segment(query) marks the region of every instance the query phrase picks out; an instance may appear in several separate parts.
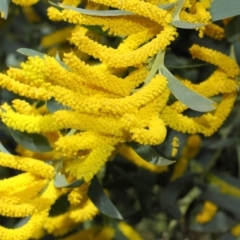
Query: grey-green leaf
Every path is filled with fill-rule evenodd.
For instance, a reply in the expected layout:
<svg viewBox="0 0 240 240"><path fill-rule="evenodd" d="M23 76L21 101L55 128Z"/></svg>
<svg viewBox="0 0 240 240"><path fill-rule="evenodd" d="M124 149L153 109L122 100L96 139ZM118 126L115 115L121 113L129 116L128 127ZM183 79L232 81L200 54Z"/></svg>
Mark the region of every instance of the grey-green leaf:
<svg viewBox="0 0 240 240"><path fill-rule="evenodd" d="M205 25L206 24L200 23L193 23L185 22L180 19L179 15L184 4L185 0L178 0L177 6L173 14L173 16L172 25L178 28L182 28L189 29L198 28Z"/></svg>
<svg viewBox="0 0 240 240"><path fill-rule="evenodd" d="M82 14L94 16L100 16L109 17L120 16L133 15L134 13L123 10L92 10L80 8L78 8L59 3L58 4L51 2L49 3L53 5L53 6L60 7L64 9L72 10L78 12ZM158 7L166 10L172 8L175 4L176 3L171 3L169 4L159 5Z"/></svg>
<svg viewBox="0 0 240 240"><path fill-rule="evenodd" d="M11 154L3 145L0 141L0 151L4 153Z"/></svg>
<svg viewBox="0 0 240 240"><path fill-rule="evenodd" d="M69 110L70 108L60 103L59 103L53 99L49 100L46 102L47 109L49 110L49 112L53 113L59 110Z"/></svg>
<svg viewBox="0 0 240 240"><path fill-rule="evenodd" d="M212 21L216 21L227 18L239 15L240 13L240 1L238 0L213 0L212 4L211 2L210 12L212 16Z"/></svg>
<svg viewBox="0 0 240 240"><path fill-rule="evenodd" d="M141 145L137 143L133 143L134 142L130 143L130 145L139 156L148 162L153 164L155 165L162 166L166 166L171 164L175 162L164 158L157 153L153 148L147 145Z"/></svg>
<svg viewBox="0 0 240 240"><path fill-rule="evenodd" d="M92 179L90 186L89 185L88 195L91 200L99 210L100 212L109 217L118 219L122 220L123 218L122 216L117 209L106 195L101 186L96 176Z"/></svg>
<svg viewBox="0 0 240 240"><path fill-rule="evenodd" d="M41 58L45 57L44 56L44 54L40 52L36 51L32 49L26 48L20 48L16 50L18 51L17 52L26 56L33 56L31 57L39 56Z"/></svg>
<svg viewBox="0 0 240 240"><path fill-rule="evenodd" d="M55 60L64 68L69 71L70 71L70 68L62 61L58 52L57 53L55 57Z"/></svg>
<svg viewBox="0 0 240 240"><path fill-rule="evenodd" d="M215 109L214 102L199 94L190 89L183 84L176 78L170 73L166 67L162 66L161 68L161 72L168 80L168 86L171 91L176 98L183 103L188 107L196 111L202 112L206 112L211 111Z"/></svg>
<svg viewBox="0 0 240 240"><path fill-rule="evenodd" d="M71 183L69 183L66 179L65 175L61 174L59 174L55 176L54 182L54 186L58 188L76 188L82 185L85 182L81 179L77 180Z"/></svg>
<svg viewBox="0 0 240 240"><path fill-rule="evenodd" d="M240 15L235 17L226 25L225 30L225 34L228 41L232 43L236 41L240 38Z"/></svg>
<svg viewBox="0 0 240 240"><path fill-rule="evenodd" d="M22 132L8 128L9 131L11 135L18 144L29 150L36 152L44 152L51 151L52 149L46 137L43 136L39 134L32 133Z"/></svg>
<svg viewBox="0 0 240 240"><path fill-rule="evenodd" d="M0 3L0 13L1 11L4 15L4 19L7 19L8 14L9 10L9 8L10 0L1 0Z"/></svg>

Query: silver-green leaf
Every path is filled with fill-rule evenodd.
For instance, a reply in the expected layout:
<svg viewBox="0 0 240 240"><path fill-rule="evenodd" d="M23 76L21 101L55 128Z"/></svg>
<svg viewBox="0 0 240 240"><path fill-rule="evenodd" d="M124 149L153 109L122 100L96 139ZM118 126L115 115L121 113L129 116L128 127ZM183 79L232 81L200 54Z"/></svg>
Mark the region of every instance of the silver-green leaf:
<svg viewBox="0 0 240 240"><path fill-rule="evenodd" d="M22 132L8 128L9 131L11 135L18 144L29 150L36 152L45 152L53 150L49 143L47 138L39 134L32 133Z"/></svg>
<svg viewBox="0 0 240 240"><path fill-rule="evenodd" d="M158 166L166 166L171 164L175 162L176 161L169 160L161 156L151 147L147 145L141 145L137 143L132 142L130 145L139 156L148 162Z"/></svg>
<svg viewBox="0 0 240 240"><path fill-rule="evenodd" d="M71 183L68 182L65 176L66 175L60 174L59 174L55 176L54 182L54 186L58 188L76 188L82 185L85 182L81 179L79 179Z"/></svg>
<svg viewBox="0 0 240 240"><path fill-rule="evenodd" d="M207 98L195 92L187 87L182 83L175 77L169 71L166 67L162 66L161 68L161 72L168 80L168 86L171 91L176 98L183 103L188 107L193 110L201 112L206 112L211 111L215 109L214 102Z"/></svg>
<svg viewBox="0 0 240 240"><path fill-rule="evenodd" d="M99 210L100 212L109 217L118 219L122 220L123 218L122 216L117 209L106 195L101 186L96 176L92 179L90 186L89 185L88 195L91 200L94 204Z"/></svg>
<svg viewBox="0 0 240 240"><path fill-rule="evenodd" d="M26 48L21 48L17 49L17 53L18 51L21 55L22 54L26 56L30 56L32 57L39 56L41 58L45 57L44 56L44 54L40 52L36 51L32 49Z"/></svg>
<svg viewBox="0 0 240 240"><path fill-rule="evenodd" d="M4 15L4 19L7 19L8 14L9 10L9 8L10 0L1 0L0 3L0 13L1 11Z"/></svg>
<svg viewBox="0 0 240 240"><path fill-rule="evenodd" d="M240 13L240 1L238 0L213 0L212 4L211 2L210 12L212 16L212 22L227 18L239 15Z"/></svg>

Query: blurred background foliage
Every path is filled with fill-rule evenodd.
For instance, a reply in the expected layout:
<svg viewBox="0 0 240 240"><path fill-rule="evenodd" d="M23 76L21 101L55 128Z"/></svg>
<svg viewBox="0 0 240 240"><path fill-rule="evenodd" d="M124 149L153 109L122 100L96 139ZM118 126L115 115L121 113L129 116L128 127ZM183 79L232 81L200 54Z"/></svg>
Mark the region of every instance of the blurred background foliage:
<svg viewBox="0 0 240 240"><path fill-rule="evenodd" d="M204 240L216 239L223 240L240 239L240 114L239 110L240 104L240 98L238 97L233 111L219 131L209 138L199 135L189 136L169 129L167 139L163 144L154 147L155 152L150 151L150 147L146 146L143 152L149 152L150 159L152 154L158 154L169 159L176 160L176 163L169 166L168 170L160 174L155 174L136 166L120 156L116 156L114 162L109 161L103 174L103 186L108 192L111 199L126 221L132 226L139 231L143 238L147 240L181 240L185 239ZM62 52L74 51L86 61L95 63L93 58L78 51L68 43L67 39L73 26L67 23L50 21L46 14L49 3L43 0L30 7L22 7L11 4L8 19L0 19L0 70L4 72L8 66L18 66L26 57L16 52L18 48L30 48L53 56L58 52L61 57ZM180 77L190 79L196 83L208 77L214 71L215 67L197 60L192 59L188 50L192 44L196 43L222 52L226 54L230 54L231 41L225 39L221 41L206 37L200 39L196 30L178 29L179 36L169 47L166 54L165 63L169 70ZM117 46L122 39L107 36L100 28L91 27L92 36L103 44L113 47ZM235 55L240 65L240 15L230 20L236 24L229 29L225 29L226 35L234 28L238 38L233 43ZM16 144L2 125L0 139L4 146L11 152L15 151ZM67 199L63 197L54 205L51 211L52 215L64 211L67 207ZM178 137L180 144L177 155L172 159L171 154L171 142L174 136ZM15 98L15 95L2 89L0 93L1 102L8 102ZM19 219L9 219L0 217L1 225L9 227L15 226ZM0 179L15 175L16 171L0 167ZM100 215L93 220L99 224L108 221L114 221ZM197 112L188 109L189 116L197 116ZM56 239L51 236L45 236L45 240ZM224 23L220 20L217 24L224 27ZM122 240L124 236L120 235L115 239ZM213 99L218 102L218 96Z"/></svg>

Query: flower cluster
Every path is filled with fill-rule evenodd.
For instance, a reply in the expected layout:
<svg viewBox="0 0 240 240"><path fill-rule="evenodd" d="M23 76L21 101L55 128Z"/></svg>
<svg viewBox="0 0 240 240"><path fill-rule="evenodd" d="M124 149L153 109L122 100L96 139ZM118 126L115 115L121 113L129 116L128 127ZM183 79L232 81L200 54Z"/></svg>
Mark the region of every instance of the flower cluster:
<svg viewBox="0 0 240 240"><path fill-rule="evenodd" d="M63 21L73 24L75 27L66 28L61 36L68 39L79 51L95 59L95 65L80 58L75 50L64 54L62 59L52 57L47 55L31 56L18 68L11 68L4 74L0 74L0 86L21 96L36 101L43 101L44 105L40 108L23 100L15 100L10 104L4 103L1 107L1 120L9 128L23 133L40 134L48 139L52 150L46 153L34 153L20 146L16 149L21 156L15 156L0 152L0 165L25 172L14 177L0 181L1 197L0 215L11 217L30 217L29 221L20 228L12 229L0 228L0 239L27 239L31 237L39 238L47 232L56 236L61 236L69 232L80 223L93 218L99 212L88 196L89 184L105 163L118 153L137 165L154 172L159 173L166 170L166 166L156 166L143 160L127 143L132 142L147 145L157 145L163 143L166 137L168 127L183 133L195 134L200 133L208 137L216 132L230 113L236 98L236 78L239 74L239 67L230 57L219 52L194 44L190 49L191 56L216 66L216 70L205 80L197 85L186 79L179 79L183 85L205 97L223 96L212 112L205 113L197 117L189 117L185 113L188 107L178 100L170 104L169 101L171 94L167 78L160 73L154 74L149 82L144 81L152 73L148 65L160 51L164 51L177 37L177 29L172 23L175 5L166 11L157 5L170 4L175 1L151 0L146 1L134 0L92 0L85 4L85 9L91 10L117 8L134 14L132 15L108 16L87 15L68 8L61 11L51 5L48 10L48 16L53 21ZM200 22L207 25L205 31L207 35L216 39L223 38L222 28L212 24L209 9L211 0L198 1L185 1L180 17L184 21L193 23ZM200 143L199 135L194 135L187 145L182 158L177 164L176 171L183 166L182 171L172 175L172 181L185 171L185 158L190 158L197 153ZM99 38L93 37L88 25L101 27L104 32L122 39L117 48L104 45ZM65 213L57 216L48 216L51 205L62 195L67 195L70 206ZM66 177L68 181L83 180L84 184L76 188L55 188L54 177L61 173ZM96 239L112 239L114 232L106 228L99 231L94 228L86 231ZM141 239L131 228L123 223L118 227L137 236L133 239ZM62 3L73 7L81 4L80 0L66 0ZM37 1L16 1L12 2L24 5L28 2L34 5ZM52 100L57 107L53 112L48 105ZM45 38L41 45L51 45L50 39ZM60 170L55 166L60 158L63 163ZM174 155L179 144L175 141L174 145ZM73 239L80 239L83 233Z"/></svg>

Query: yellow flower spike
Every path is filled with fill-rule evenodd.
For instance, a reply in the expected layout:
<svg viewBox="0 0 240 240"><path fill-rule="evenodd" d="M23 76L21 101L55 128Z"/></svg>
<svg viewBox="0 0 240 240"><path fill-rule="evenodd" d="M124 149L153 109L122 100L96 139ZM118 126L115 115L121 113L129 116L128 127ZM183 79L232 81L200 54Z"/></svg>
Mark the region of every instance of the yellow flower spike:
<svg viewBox="0 0 240 240"><path fill-rule="evenodd" d="M49 7L47 11L48 18L52 21L61 21L63 19L62 14L63 13L54 7Z"/></svg>
<svg viewBox="0 0 240 240"><path fill-rule="evenodd" d="M232 185L223 180L217 176L213 174L208 174L207 176L207 180L213 185L217 185L220 189L222 193L231 195L236 197L240 197L240 190L239 188Z"/></svg>
<svg viewBox="0 0 240 240"><path fill-rule="evenodd" d="M67 5L76 6L78 6L81 2L82 4L82 0L63 0L63 2L62 3Z"/></svg>
<svg viewBox="0 0 240 240"><path fill-rule="evenodd" d="M21 83L28 84L29 82L25 75L23 70L21 69L10 67L7 71L7 76L11 78L16 80Z"/></svg>
<svg viewBox="0 0 240 240"><path fill-rule="evenodd" d="M199 84L193 84L189 81L183 81L184 84L191 89L207 97L209 97L217 95L223 93L227 93L236 92L236 81L228 77L226 73L219 69L218 69L212 73L209 77L209 78Z"/></svg>
<svg viewBox="0 0 240 240"><path fill-rule="evenodd" d="M50 206L54 203L57 197L57 194L58 190L54 187L52 182L50 182L47 186L46 190L43 192L41 196L35 196L37 197L33 199L32 198L30 202L29 199L25 202L18 204L16 204L6 203L1 200L0 201L1 202L0 213L2 216L13 217L26 217L30 215L33 215L40 212L45 210L49 210Z"/></svg>
<svg viewBox="0 0 240 240"><path fill-rule="evenodd" d="M19 240L23 240L30 239L34 234L34 233L40 229L41 229L42 225L44 222L48 214L48 210L44 210L44 211L37 213L31 217L29 221L24 225L22 227L14 229L10 229L0 226L0 239L9 240L17 239Z"/></svg>
<svg viewBox="0 0 240 240"><path fill-rule="evenodd" d="M56 216L46 218L43 225L44 229L50 234L54 235L55 236L61 236L67 233L76 226L76 222L75 222L69 218L69 214L67 211L66 213Z"/></svg>
<svg viewBox="0 0 240 240"><path fill-rule="evenodd" d="M176 29L170 26L166 26L159 34L158 33L154 39L135 50L128 52L122 51L108 47L102 45L92 40L80 31L72 35L71 42L75 44L80 50L91 55L111 67L121 67L134 66L145 62L149 57L153 57L156 54L161 50L163 50L173 41L177 34Z"/></svg>
<svg viewBox="0 0 240 240"><path fill-rule="evenodd" d="M125 236L129 239L139 240L143 240L139 234L129 225L124 222L120 221L122 222L119 222L118 226Z"/></svg>
<svg viewBox="0 0 240 240"><path fill-rule="evenodd" d="M179 143L179 139L175 136L173 139L171 144L173 148L172 149L172 154L171 152L172 157L175 157L178 151Z"/></svg>
<svg viewBox="0 0 240 240"><path fill-rule="evenodd" d="M151 83L146 86L142 88L137 92L130 96L124 98L116 99L104 98L100 98L92 97L84 98L76 93L60 87L56 86L52 87L51 91L53 95L57 101L74 109L77 111L89 113L94 114L105 113L120 114L124 114L127 112L131 112L136 111L136 109L140 108L161 94L162 94L166 87L167 83L166 78L157 74L151 81Z"/></svg>
<svg viewBox="0 0 240 240"><path fill-rule="evenodd" d="M75 206L70 210L69 217L71 219L75 222L78 223L83 222L88 220L92 220L99 212L98 208L95 206L89 198L88 198L83 202L82 202L78 205Z"/></svg>
<svg viewBox="0 0 240 240"><path fill-rule="evenodd" d="M225 32L223 28L216 24L212 23L205 26L204 34L205 34L210 37L212 38L220 41L221 40L225 37Z"/></svg>
<svg viewBox="0 0 240 240"><path fill-rule="evenodd" d="M66 41L70 36L73 29L73 27L66 27L60 30L55 31L52 33L43 37L41 40L40 45L45 48L47 48L61 43Z"/></svg>
<svg viewBox="0 0 240 240"><path fill-rule="evenodd" d="M95 236L94 235L94 240L112 240L114 238L115 230L113 228L106 226Z"/></svg>
<svg viewBox="0 0 240 240"><path fill-rule="evenodd" d="M54 132L58 130L58 128L56 125L53 121L53 119L52 115L41 116L41 115L36 116L21 114L16 112L10 111L1 114L2 121L9 127L15 130L24 131L28 132L29 133L37 133L50 132ZM25 125L28 124L30 125Z"/></svg>
<svg viewBox="0 0 240 240"><path fill-rule="evenodd" d="M168 126L177 131L190 134L201 133L207 136L211 136L222 124L230 113L234 104L236 97L236 92L232 93L227 93L223 95L223 100L219 104L216 109L213 115L208 113L204 114L200 117L196 118L190 118L179 113L170 107L168 106L164 108L161 114L161 118L162 118L166 126Z"/></svg>
<svg viewBox="0 0 240 240"><path fill-rule="evenodd" d="M65 54L64 61L68 66L69 68L80 75L83 79L83 83L91 87L91 85L94 86L105 89L105 90L115 94L119 96L125 96L129 94L130 90L127 86L125 81L111 74L101 70L96 67L90 66L86 64L82 61L75 55L72 53L68 53L70 54Z"/></svg>
<svg viewBox="0 0 240 240"><path fill-rule="evenodd" d="M210 48L201 47L198 45L194 44L189 50L193 57L193 58L197 58L204 61L208 62L217 66L224 71L227 75L228 76L233 78L240 74L239 66L237 64L233 59L226 55L222 53L215 50L209 49Z"/></svg>
<svg viewBox="0 0 240 240"><path fill-rule="evenodd" d="M129 146L125 144L122 144L118 149L118 154L119 154L131 162L140 167L148 170L155 173L160 173L168 170L168 166L159 166L149 163L143 159Z"/></svg>
<svg viewBox="0 0 240 240"><path fill-rule="evenodd" d="M112 17L101 17L85 15L72 10L64 10L60 13L55 7L53 10L51 6L49 9L49 13L51 18L57 18L58 11L60 16L61 13L61 19L62 17L64 21L75 24L95 25L102 26L103 30L105 31L109 31L109 34L116 35L125 36L142 31L146 30L149 26L155 25L152 21L148 19L144 19L144 22L141 16L128 16L120 17L122 16ZM114 19L115 21L112 20Z"/></svg>
<svg viewBox="0 0 240 240"><path fill-rule="evenodd" d="M24 15L29 23L39 23L41 22L41 18L40 17L32 6L24 6L26 7L22 7L22 10Z"/></svg>
<svg viewBox="0 0 240 240"><path fill-rule="evenodd" d="M88 229L85 229L78 232L70 235L70 236L60 239L62 240L80 240L78 239L90 240L95 239L95 236L100 232L100 228L95 226Z"/></svg>
<svg viewBox="0 0 240 240"><path fill-rule="evenodd" d="M36 87L32 87L26 84L24 84L14 80L11 78L3 74L0 74L0 83L1 87L6 89L12 92L20 95L26 97L41 100L48 100L50 97L49 93L47 90L47 89L39 87L39 88Z"/></svg>
<svg viewBox="0 0 240 240"><path fill-rule="evenodd" d="M4 167L8 167L19 170L28 172L44 178L51 179L53 178L54 174L54 168L50 165L38 160L30 158L26 158L18 156L15 156L8 154L0 152L0 165Z"/></svg>
<svg viewBox="0 0 240 240"><path fill-rule="evenodd" d="M131 0L133 1L124 0L118 1L120 0L91 0L94 2L106 5L112 7L128 11L148 18L160 24L161 25L165 25L169 24L171 20L171 16L167 11L160 8L152 4L138 0Z"/></svg>
<svg viewBox="0 0 240 240"><path fill-rule="evenodd" d="M125 39L123 41L118 47L118 50L122 51L123 50L125 51L134 50L141 46L144 42L145 43L151 39L160 32L163 28L158 26L154 26L156 27L149 28L143 31L140 31L136 33L130 35Z"/></svg>
<svg viewBox="0 0 240 240"><path fill-rule="evenodd" d="M29 85L39 87L48 87L51 85L47 82L45 82L44 69L45 64L43 59L37 56L35 57L29 57L27 61L21 64L22 69L25 77L26 77L27 80Z"/></svg>
<svg viewBox="0 0 240 240"><path fill-rule="evenodd" d="M35 152L28 150L23 147L19 145L18 145L16 149L15 149L17 153L23 157L32 158L41 160L46 161L53 161L62 157L62 155L61 153L54 150L47 152L39 153L41 152ZM49 142L52 143L49 139L48 137ZM45 133L44 135L46 135Z"/></svg>
<svg viewBox="0 0 240 240"><path fill-rule="evenodd" d="M198 214L197 213L196 220L197 222L203 224L205 224L209 222L213 219L217 212L218 208L219 207L215 204L209 201L205 201L204 204L202 211Z"/></svg>
<svg viewBox="0 0 240 240"><path fill-rule="evenodd" d="M1 180L0 181L0 193L5 192L9 192L14 191L14 190L19 188L20 187L25 187L29 186L32 182L40 180L39 179L39 177L35 175L28 173L22 173L20 174L19 174L10 178L5 179Z"/></svg>
<svg viewBox="0 0 240 240"><path fill-rule="evenodd" d="M116 142L121 141L120 139L108 136L109 137L107 137L103 135L97 134L93 132L84 132L76 135L61 137L55 144L56 147L58 151L59 151L65 156L73 157L76 156L79 151L84 150L88 150L93 149L100 146L105 143L111 144L115 144Z"/></svg>
<svg viewBox="0 0 240 240"><path fill-rule="evenodd" d="M40 179L28 185L27 188L25 185L24 187L20 186L21 187L17 189L13 189L12 191L5 192L1 194L3 194L3 197L1 197L1 201L6 203L13 204L20 204L26 201L34 198L38 196L41 191L47 183L47 180L45 179Z"/></svg>
<svg viewBox="0 0 240 240"><path fill-rule="evenodd" d="M195 134L194 135L190 135L187 140L186 146L183 148L181 156L177 161L174 166L175 166L171 177L171 181L173 181L182 176L185 172L187 168L189 161L195 157L198 153L200 149L201 145L201 139L199 135ZM179 145L175 143L174 145L176 146Z"/></svg>
<svg viewBox="0 0 240 240"><path fill-rule="evenodd" d="M88 155L83 157L79 157L66 164L66 166L65 171L69 173L72 177L74 177L77 179L82 179L87 182L91 180L93 177L101 168L106 162L110 156L111 156L115 149L114 147L110 145L103 144L99 147L97 147L92 150Z"/></svg>
<svg viewBox="0 0 240 240"><path fill-rule="evenodd" d="M112 135L116 137L122 137L124 133L124 126L119 120L112 117L108 117L102 116L104 117L86 114L82 114L74 112L66 111L59 111L54 113L52 120L55 121L55 125L56 123L58 129L69 128L84 130L94 131L99 133ZM90 137L94 137L94 134L93 136Z"/></svg>
<svg viewBox="0 0 240 240"><path fill-rule="evenodd" d="M68 200L71 204L72 205L77 205L82 201L84 196L88 196L87 195L88 188L90 184L88 181L87 183L85 183L79 187L77 188L72 189L70 193L68 195Z"/></svg>
<svg viewBox="0 0 240 240"><path fill-rule="evenodd" d="M186 145L188 150L185 154L186 157L189 158L194 158L198 153L201 147L202 140L200 136L197 134L193 134L195 135L190 135L187 140Z"/></svg>
<svg viewBox="0 0 240 240"><path fill-rule="evenodd" d="M18 5L24 6L28 6L36 4L39 0L12 0L12 2Z"/></svg>
<svg viewBox="0 0 240 240"><path fill-rule="evenodd" d="M12 105L15 110L20 113L30 115L35 115L37 114L37 110L31 105L27 102L23 100L16 99L12 101Z"/></svg>
<svg viewBox="0 0 240 240"><path fill-rule="evenodd" d="M223 98L221 102L216 109L214 114L215 120L212 122L210 122L211 128L205 128L204 132L202 133L206 136L210 136L215 132L216 132L229 115L232 109L235 102L237 96L236 92L232 92L234 93L227 93L223 95Z"/></svg>
<svg viewBox="0 0 240 240"><path fill-rule="evenodd" d="M230 229L232 230L230 230L232 235L235 237L239 237L240 235L240 224L239 224L235 225L235 226Z"/></svg>
<svg viewBox="0 0 240 240"><path fill-rule="evenodd" d="M148 145L155 145L159 144L163 142L166 136L167 131L164 123L163 120L157 117L153 117L145 128L141 128L132 126L131 130L130 128L131 140L134 141L135 141L141 144Z"/></svg>

